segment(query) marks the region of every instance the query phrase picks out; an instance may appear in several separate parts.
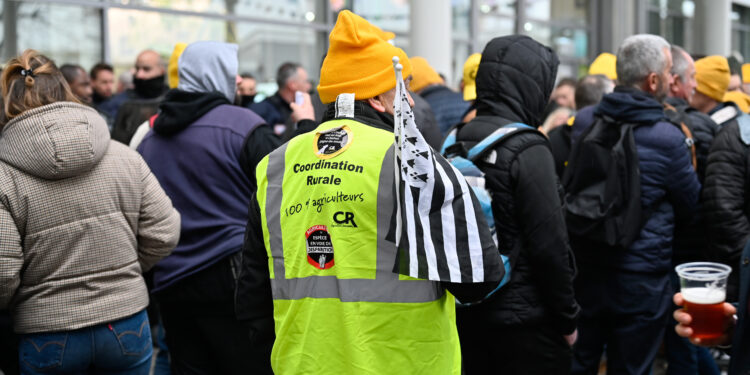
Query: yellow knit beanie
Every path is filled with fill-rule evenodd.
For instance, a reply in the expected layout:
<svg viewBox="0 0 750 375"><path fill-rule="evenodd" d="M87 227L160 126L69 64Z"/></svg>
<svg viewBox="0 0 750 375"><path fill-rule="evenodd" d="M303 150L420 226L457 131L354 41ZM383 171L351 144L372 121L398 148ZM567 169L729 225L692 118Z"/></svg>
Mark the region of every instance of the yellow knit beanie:
<svg viewBox="0 0 750 375"><path fill-rule="evenodd" d="M403 77L407 77L412 74L412 66L406 53L386 41L396 36L392 33L384 32L361 17L347 10L339 12L337 21L330 35L328 52L321 69L320 83L317 88L321 101L325 104L333 102L340 93L354 93L356 100L372 98L396 87L395 74L392 60L393 56L398 56L403 67Z"/></svg>
<svg viewBox="0 0 750 375"><path fill-rule="evenodd" d="M724 56L715 55L701 58L695 62L696 77L697 85L696 90L701 93L717 101L722 102L730 81L730 71L727 59Z"/></svg>
<svg viewBox="0 0 750 375"><path fill-rule="evenodd" d="M464 64L463 69L463 83L464 87L463 92L463 97L465 101L471 101L476 99L476 76L481 58L481 53L474 53L468 57Z"/></svg>
<svg viewBox="0 0 750 375"><path fill-rule="evenodd" d="M425 58L421 57L412 57L410 61L413 68L412 80L410 84L410 89L415 92L417 92L433 84L442 83L442 79L439 75L429 64Z"/></svg>
<svg viewBox="0 0 750 375"><path fill-rule="evenodd" d="M613 81L617 79L616 64L616 56L611 53L604 52L600 54L592 63L589 67L588 75L592 75L601 74L606 76Z"/></svg>
<svg viewBox="0 0 750 375"><path fill-rule="evenodd" d="M743 92L739 91L731 91L726 93L721 101L724 102L734 102L739 107L742 112L747 113L750 111L750 96L749 96Z"/></svg>
<svg viewBox="0 0 750 375"><path fill-rule="evenodd" d="M179 82L178 63L179 58L187 46L187 43L177 43L174 48L169 60L167 69L168 73L168 84L171 89L177 88Z"/></svg>

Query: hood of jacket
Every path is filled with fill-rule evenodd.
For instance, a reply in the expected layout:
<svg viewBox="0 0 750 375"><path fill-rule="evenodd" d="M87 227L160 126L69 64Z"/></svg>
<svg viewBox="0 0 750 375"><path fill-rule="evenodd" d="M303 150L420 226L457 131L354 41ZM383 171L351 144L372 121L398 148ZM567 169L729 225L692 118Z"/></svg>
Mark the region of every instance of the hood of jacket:
<svg viewBox="0 0 750 375"><path fill-rule="evenodd" d="M0 140L0 160L31 175L48 180L60 179L79 175L93 169L105 154L109 146L110 136L105 120L93 109L87 106L70 102L58 102L30 110L11 120L4 126Z"/></svg>
<svg viewBox="0 0 750 375"><path fill-rule="evenodd" d="M238 69L238 45L211 41L194 42L187 46L178 60L178 68L179 82L177 88L183 91L196 93L219 92L223 94L229 102L233 102L236 94L236 80Z"/></svg>
<svg viewBox="0 0 750 375"><path fill-rule="evenodd" d="M526 36L513 35L496 38L489 42L483 51L476 78L477 100L476 98L477 116L495 116L537 127L544 121L542 117L555 83L559 61L554 51Z"/></svg>
<svg viewBox="0 0 750 375"><path fill-rule="evenodd" d="M604 96L594 112L595 115L605 115L617 120L630 123L649 124L667 120L663 105L657 101L654 97L640 90L633 88L618 86L613 93L608 94Z"/></svg>

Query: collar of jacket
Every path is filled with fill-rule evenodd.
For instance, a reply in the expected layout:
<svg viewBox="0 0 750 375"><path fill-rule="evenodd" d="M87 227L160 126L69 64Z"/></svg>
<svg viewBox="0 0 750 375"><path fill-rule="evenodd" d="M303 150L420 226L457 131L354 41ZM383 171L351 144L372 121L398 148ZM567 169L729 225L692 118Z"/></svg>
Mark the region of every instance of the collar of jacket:
<svg viewBox="0 0 750 375"><path fill-rule="evenodd" d="M154 132L160 135L165 136L173 135L183 130L207 113L216 107L223 104L231 104L224 94L217 92L189 92L177 89L169 90L159 108L159 113L153 124L153 128Z"/></svg>
<svg viewBox="0 0 750 375"><path fill-rule="evenodd" d="M621 86L618 86L613 93L608 94L603 97L601 102L595 108L595 115L605 115L614 119L630 123L649 124L667 120L663 105L651 95L639 89Z"/></svg>
<svg viewBox="0 0 750 375"><path fill-rule="evenodd" d="M393 116L387 113L378 112L365 102L363 101L355 101L354 110L354 119L359 122L381 129L393 132L394 128L394 121ZM328 105L324 114L322 122L324 122L336 119L335 114L335 102L328 104Z"/></svg>

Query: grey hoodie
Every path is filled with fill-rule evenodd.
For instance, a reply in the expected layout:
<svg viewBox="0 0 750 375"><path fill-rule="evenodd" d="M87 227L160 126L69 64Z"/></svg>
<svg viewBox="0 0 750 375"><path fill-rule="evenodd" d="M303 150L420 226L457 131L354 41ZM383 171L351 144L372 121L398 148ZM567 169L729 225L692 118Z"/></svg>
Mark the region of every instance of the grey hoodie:
<svg viewBox="0 0 750 375"><path fill-rule="evenodd" d="M169 254L178 241L180 225L179 215L141 157L126 146L110 140L106 123L93 109L76 103L59 102L27 111L5 124L0 139L0 309L10 306L16 332L27 333L73 330L126 317L144 309L148 303L148 294L141 273Z"/></svg>
<svg viewBox="0 0 750 375"><path fill-rule="evenodd" d="M225 95L230 102L234 101L236 90L236 77L238 73L238 45L211 41L194 42L187 46L178 60L178 68L179 80L178 89L189 92L208 92L217 91Z"/></svg>

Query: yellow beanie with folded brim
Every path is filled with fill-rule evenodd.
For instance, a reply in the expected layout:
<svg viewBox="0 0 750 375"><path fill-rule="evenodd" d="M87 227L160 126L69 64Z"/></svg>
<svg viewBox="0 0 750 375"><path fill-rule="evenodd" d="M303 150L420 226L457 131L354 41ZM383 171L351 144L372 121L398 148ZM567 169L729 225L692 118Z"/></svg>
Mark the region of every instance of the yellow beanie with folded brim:
<svg viewBox="0 0 750 375"><path fill-rule="evenodd" d="M588 74L591 75L595 75L599 74L604 75L613 81L617 79L616 62L616 56L611 53L604 52L600 54L592 63L589 67Z"/></svg>
<svg viewBox="0 0 750 375"><path fill-rule="evenodd" d="M412 74L412 66L406 53L401 49L390 44L386 38L393 38L395 34L385 32L354 13L344 10L339 13L337 21L329 37L329 49L321 69L320 82L317 88L321 101L325 104L333 102L340 93L353 93L356 100L369 99L384 93L396 87L396 79L392 60L394 56L398 57L403 68L402 72L404 79Z"/></svg>
<svg viewBox="0 0 750 375"><path fill-rule="evenodd" d="M439 75L429 64L425 58L417 56L410 59L413 70L412 76L412 80L410 84L410 89L415 92L417 92L431 85L435 84L442 83L442 79Z"/></svg>
<svg viewBox="0 0 750 375"><path fill-rule="evenodd" d="M701 93L717 101L722 102L730 81L730 70L728 62L725 57L717 55L712 55L695 61L696 78L697 84L696 90Z"/></svg>
<svg viewBox="0 0 750 375"><path fill-rule="evenodd" d="M464 101L471 101L476 99L476 76L478 69L479 64L481 60L481 53L474 53L468 57L464 64L463 69L463 95Z"/></svg>
<svg viewBox="0 0 750 375"><path fill-rule="evenodd" d="M740 91L730 91L725 94L722 100L724 102L734 102L739 107L742 112L746 113L750 112L750 96Z"/></svg>
<svg viewBox="0 0 750 375"><path fill-rule="evenodd" d="M170 89L177 88L179 81L178 62L179 58L187 46L187 43L177 43L174 48L169 60L167 69L168 73L168 84Z"/></svg>

